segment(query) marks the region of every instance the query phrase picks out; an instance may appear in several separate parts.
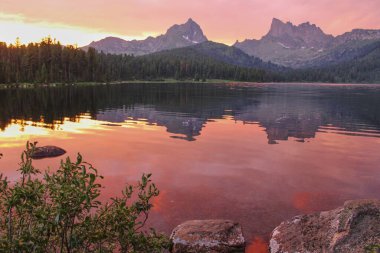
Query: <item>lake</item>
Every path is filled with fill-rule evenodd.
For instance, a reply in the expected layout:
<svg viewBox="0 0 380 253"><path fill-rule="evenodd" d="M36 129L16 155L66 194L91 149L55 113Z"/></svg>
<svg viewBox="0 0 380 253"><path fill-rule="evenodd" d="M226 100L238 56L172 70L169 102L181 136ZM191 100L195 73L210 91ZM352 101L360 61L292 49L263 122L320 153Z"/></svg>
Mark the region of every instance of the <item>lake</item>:
<svg viewBox="0 0 380 253"><path fill-rule="evenodd" d="M12 180L16 179L20 155L27 141L38 141L40 145L56 145L63 148L74 158L79 151L85 160L93 164L105 178L102 183L105 187L103 199L119 194L126 182L133 183L144 173L153 173L153 179L161 191L160 196L155 199L149 225L168 233L177 225L186 220L223 218L237 221L242 224L246 238L250 241L251 252L265 252L269 234L281 222L296 215L331 209L341 206L346 200L362 198L380 198L380 85L298 84L138 84L50 87L30 89L0 89L0 152L5 155L0 161L0 172L6 174ZM35 165L42 169L49 167L55 168L61 158L35 160Z"/></svg>

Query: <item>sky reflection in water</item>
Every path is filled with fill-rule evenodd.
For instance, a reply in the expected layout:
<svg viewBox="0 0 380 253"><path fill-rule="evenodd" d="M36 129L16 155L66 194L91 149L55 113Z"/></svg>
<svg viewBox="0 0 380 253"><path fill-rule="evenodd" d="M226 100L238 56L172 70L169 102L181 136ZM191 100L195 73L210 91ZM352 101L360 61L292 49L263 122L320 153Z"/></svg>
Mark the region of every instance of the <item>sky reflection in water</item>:
<svg viewBox="0 0 380 253"><path fill-rule="evenodd" d="M334 208L342 204L345 200L357 198L380 198L380 157L378 153L380 146L380 86L326 85L240 85L133 84L110 86L45 88L32 90L0 90L0 150L5 156L0 162L0 171L14 180L20 154L27 140L38 141L40 145L57 145L67 150L69 155L74 157L78 151L104 175L104 199L119 193L126 182L134 182L144 172L151 172L162 194L155 201L150 224L168 233L176 225L188 219L224 218L236 220L243 224L245 233L255 247L251 246L251 252L263 252L268 235L275 226L295 215ZM35 161L38 168L56 167L60 158Z"/></svg>

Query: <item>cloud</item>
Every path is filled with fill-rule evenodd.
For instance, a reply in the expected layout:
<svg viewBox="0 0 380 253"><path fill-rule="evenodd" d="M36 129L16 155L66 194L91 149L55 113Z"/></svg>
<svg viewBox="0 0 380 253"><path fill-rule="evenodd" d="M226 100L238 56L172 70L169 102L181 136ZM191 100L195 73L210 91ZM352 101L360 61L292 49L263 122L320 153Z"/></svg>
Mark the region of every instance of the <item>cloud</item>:
<svg viewBox="0 0 380 253"><path fill-rule="evenodd" d="M14 15L22 18L25 23L56 23L109 34L119 34L130 37L139 38L146 35L163 34L169 26L175 23L181 23L192 17L200 24L209 38L216 41L232 43L237 39L241 40L247 38L259 38L267 32L272 18L276 17L286 21L291 21L297 24L302 22L309 21L318 25L328 33L336 35L355 28L380 28L380 16L377 11L380 7L380 0L364 0L360 1L352 0L321 0L317 1L303 0L206 0L120 0L67 0L63 1L55 0L19 0L16 5L13 0L2 0L1 11L6 15Z"/></svg>
<svg viewBox="0 0 380 253"><path fill-rule="evenodd" d="M59 40L64 44L69 44L81 46L87 45L91 41L98 40L111 35L120 37L126 39L132 39L137 37L130 37L119 34L110 33L98 31L97 30L85 27L73 26L65 24L43 21L31 20L19 14L10 14L0 13L0 35L1 41L9 43L14 43L17 37L19 38L21 43L39 42L44 37L50 36ZM140 39L145 38L143 35Z"/></svg>

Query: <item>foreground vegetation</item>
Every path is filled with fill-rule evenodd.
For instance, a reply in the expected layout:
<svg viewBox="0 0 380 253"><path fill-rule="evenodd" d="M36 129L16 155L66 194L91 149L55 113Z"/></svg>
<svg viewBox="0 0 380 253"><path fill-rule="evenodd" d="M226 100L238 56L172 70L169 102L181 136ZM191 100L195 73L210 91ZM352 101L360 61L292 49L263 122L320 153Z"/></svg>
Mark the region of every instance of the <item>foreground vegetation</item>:
<svg viewBox="0 0 380 253"><path fill-rule="evenodd" d="M79 153L76 161L72 161L68 158L60 164L56 172L48 172L42 173L33 166L30 156L35 148L35 143L28 143L26 150L22 153L19 171L21 175L20 179L14 183L9 182L2 174L0 178L0 252L125 252L162 252L169 247L169 241L167 237L152 230L146 232L144 228L149 212L152 207L151 200L160 193L151 180L151 175L143 175L141 181L134 186L130 185L126 186L120 197L112 198L109 203L103 204L98 200L101 190L100 179L102 178L91 165L83 161Z"/></svg>

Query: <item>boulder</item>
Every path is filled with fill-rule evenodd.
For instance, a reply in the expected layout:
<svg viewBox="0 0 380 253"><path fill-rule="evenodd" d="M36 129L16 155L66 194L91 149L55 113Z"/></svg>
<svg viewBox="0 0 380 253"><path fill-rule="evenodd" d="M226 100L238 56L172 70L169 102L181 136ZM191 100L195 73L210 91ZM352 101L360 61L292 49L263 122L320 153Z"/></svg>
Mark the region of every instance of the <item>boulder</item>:
<svg viewBox="0 0 380 253"><path fill-rule="evenodd" d="M344 206L331 211L327 211L309 215L298 216L289 221L284 222L273 231L270 242L270 252L273 253L297 252L302 253L333 253L352 253L379 252L380 240L380 200L359 200L355 201L347 201Z"/></svg>
<svg viewBox="0 0 380 253"><path fill-rule="evenodd" d="M242 228L238 223L228 220L195 220L191 221L188 221L176 227L171 234L171 239L173 243L172 249L172 253L231 253L229 252L237 253L244 252L245 248L245 240L242 233Z"/></svg>
<svg viewBox="0 0 380 253"><path fill-rule="evenodd" d="M57 157L62 155L66 153L66 151L61 148L54 146L45 146L41 147L36 147L34 151L31 155L30 157L33 159L41 159L46 158Z"/></svg>

